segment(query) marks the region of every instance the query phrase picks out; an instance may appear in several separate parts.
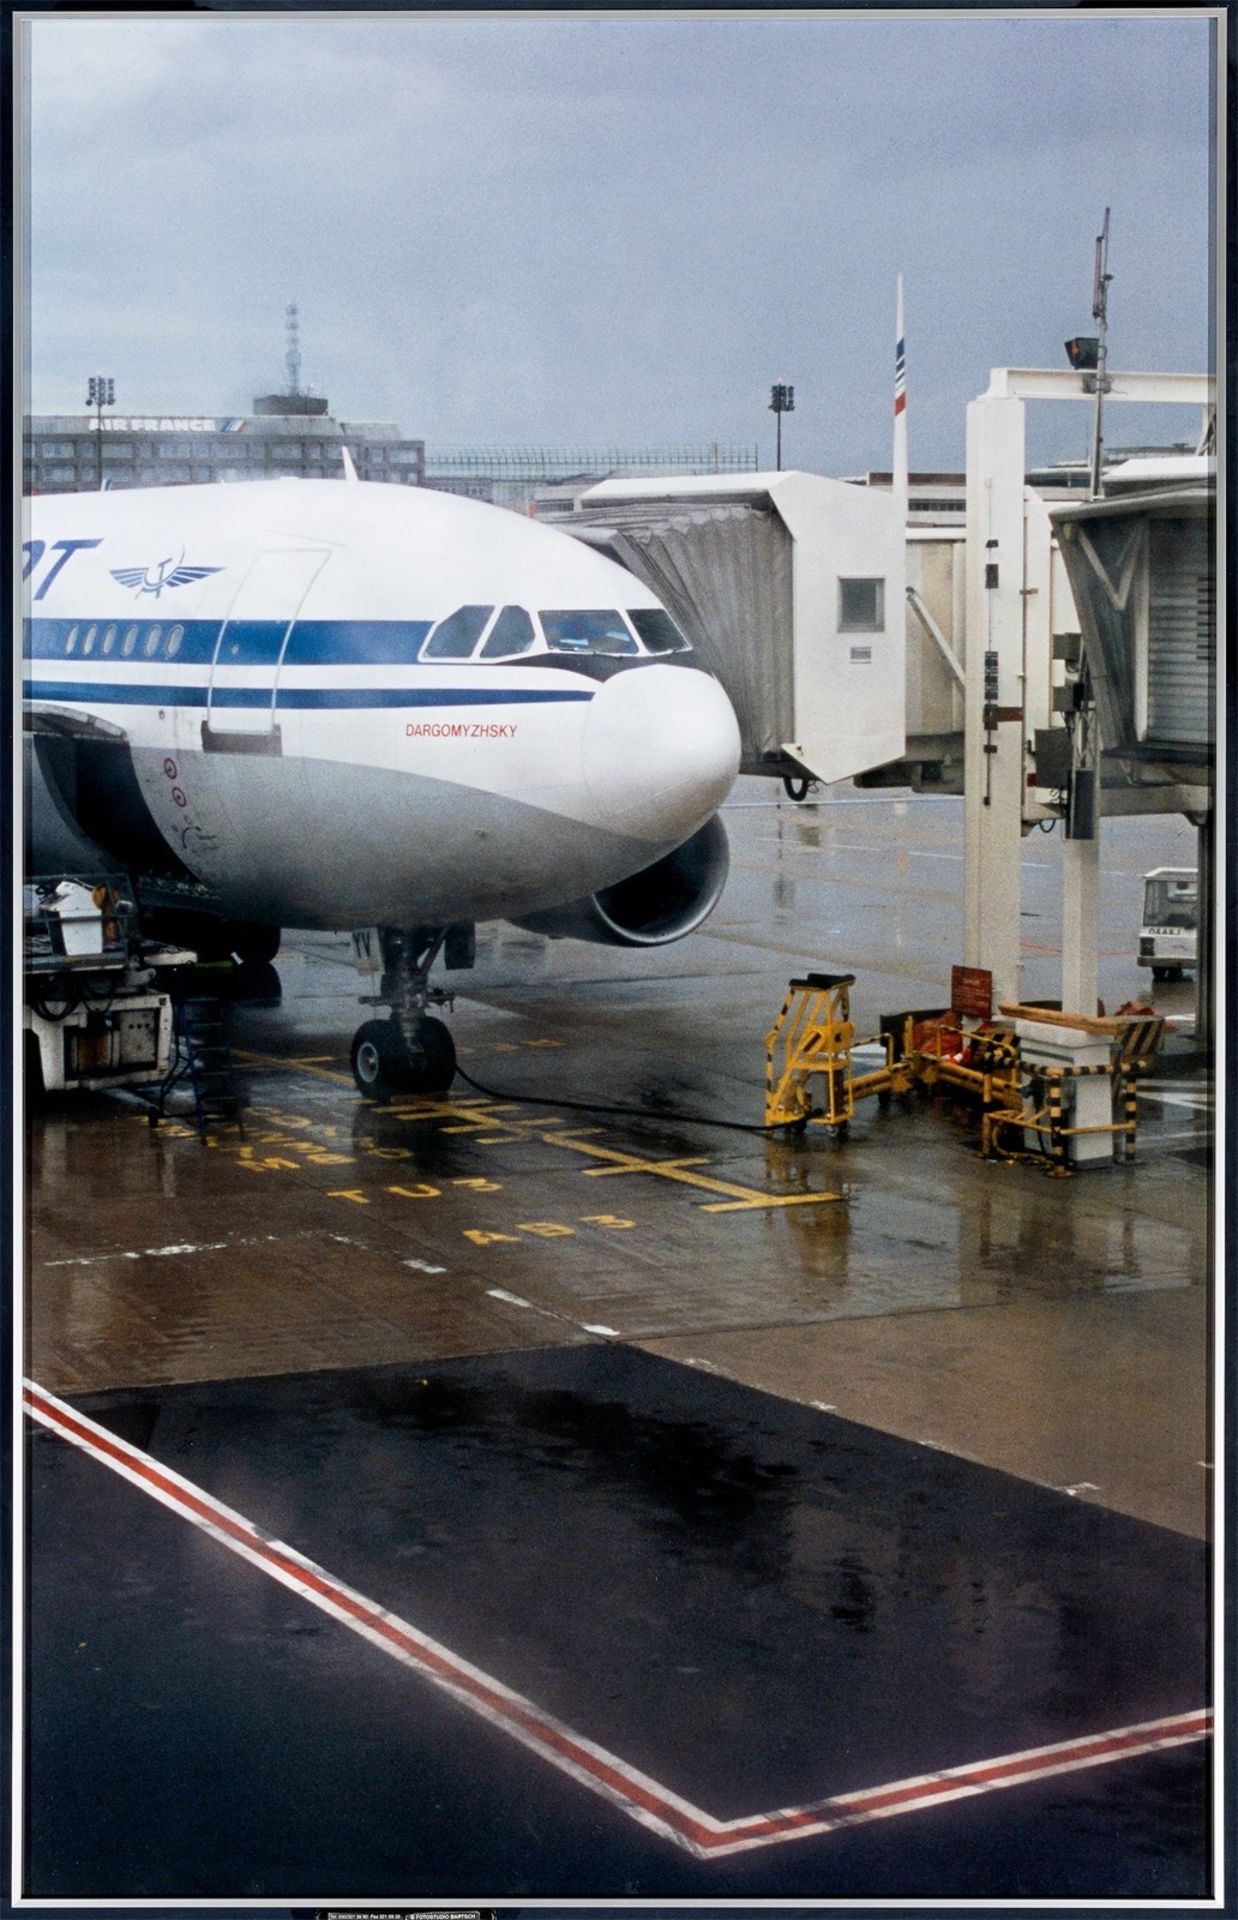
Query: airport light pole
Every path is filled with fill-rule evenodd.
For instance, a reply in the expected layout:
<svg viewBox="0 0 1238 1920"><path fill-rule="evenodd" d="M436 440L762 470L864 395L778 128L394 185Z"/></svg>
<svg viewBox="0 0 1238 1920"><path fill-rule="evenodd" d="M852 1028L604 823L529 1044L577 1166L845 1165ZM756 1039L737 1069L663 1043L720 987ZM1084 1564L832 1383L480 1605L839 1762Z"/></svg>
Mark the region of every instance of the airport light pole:
<svg viewBox="0 0 1238 1920"><path fill-rule="evenodd" d="M771 386L771 399L768 407L775 412L777 427L777 442L776 469L781 471L781 421L783 413L794 410L794 386L778 383Z"/></svg>
<svg viewBox="0 0 1238 1920"><path fill-rule="evenodd" d="M102 491L103 476L101 416L103 407L115 405L114 379L102 376L90 376L86 406L96 408L96 429L97 433L96 450L97 486Z"/></svg>

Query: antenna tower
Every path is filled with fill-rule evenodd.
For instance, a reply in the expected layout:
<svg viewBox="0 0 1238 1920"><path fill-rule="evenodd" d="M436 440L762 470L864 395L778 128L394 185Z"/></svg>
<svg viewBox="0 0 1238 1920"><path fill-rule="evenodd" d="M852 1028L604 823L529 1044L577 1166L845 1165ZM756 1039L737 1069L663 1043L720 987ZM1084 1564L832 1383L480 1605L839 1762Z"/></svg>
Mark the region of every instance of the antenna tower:
<svg viewBox="0 0 1238 1920"><path fill-rule="evenodd" d="M285 361L288 380L287 392L291 396L299 396L301 392L300 382L301 360L299 341L299 316L297 304L291 302L286 309L286 329L287 347Z"/></svg>
<svg viewBox="0 0 1238 1920"><path fill-rule="evenodd" d="M1094 284L1092 314L1098 325L1097 367L1095 395L1096 399L1090 493L1092 498L1098 498L1101 493L1102 447L1102 416L1103 396L1110 386L1106 373L1107 349L1107 302L1108 288L1112 277L1107 270L1110 212L1108 206L1104 212L1102 230L1096 241Z"/></svg>

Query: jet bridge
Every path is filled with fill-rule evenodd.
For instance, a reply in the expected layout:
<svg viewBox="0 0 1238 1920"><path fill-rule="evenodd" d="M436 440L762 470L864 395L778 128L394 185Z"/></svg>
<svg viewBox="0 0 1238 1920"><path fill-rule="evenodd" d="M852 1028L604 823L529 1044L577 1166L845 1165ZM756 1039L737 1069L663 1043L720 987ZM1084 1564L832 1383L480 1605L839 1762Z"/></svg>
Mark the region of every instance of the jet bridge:
<svg viewBox="0 0 1238 1920"><path fill-rule="evenodd" d="M900 758L905 749L905 541L897 506L890 495L800 471L756 474L625 479L602 482L582 495L578 511L563 528L618 560L659 595L706 664L725 686L741 726L742 772L834 782Z"/></svg>
<svg viewBox="0 0 1238 1920"><path fill-rule="evenodd" d="M1201 455L1193 459L1129 461L1107 474L1105 498L1054 509L1051 516L1074 592L1100 728L1102 751L1125 761L1131 783L1211 788L1215 753L1215 460ZM1188 794L1183 810L1193 811Z"/></svg>

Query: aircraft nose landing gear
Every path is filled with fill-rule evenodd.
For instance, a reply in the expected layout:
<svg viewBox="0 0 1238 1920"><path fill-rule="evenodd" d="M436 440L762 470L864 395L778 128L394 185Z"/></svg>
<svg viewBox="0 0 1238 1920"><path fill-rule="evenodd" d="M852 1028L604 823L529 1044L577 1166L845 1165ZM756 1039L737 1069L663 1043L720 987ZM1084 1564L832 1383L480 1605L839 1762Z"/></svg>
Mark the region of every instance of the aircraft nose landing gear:
<svg viewBox="0 0 1238 1920"><path fill-rule="evenodd" d="M426 1011L428 1003L445 1004L450 996L428 984L428 972L443 942L446 929L378 929L384 968L379 994L363 996L366 1003L391 1007L390 1018L365 1021L354 1036L351 1051L352 1072L359 1092L376 1103L386 1103L394 1094L443 1092L450 1086L456 1067L455 1047L447 1026Z"/></svg>

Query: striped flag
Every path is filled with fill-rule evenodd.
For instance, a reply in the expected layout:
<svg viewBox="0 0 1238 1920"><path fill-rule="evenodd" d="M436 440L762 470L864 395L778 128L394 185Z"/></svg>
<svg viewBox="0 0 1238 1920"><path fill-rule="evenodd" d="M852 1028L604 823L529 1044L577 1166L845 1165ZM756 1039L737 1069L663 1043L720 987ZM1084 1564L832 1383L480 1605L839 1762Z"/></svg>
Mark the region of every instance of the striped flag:
<svg viewBox="0 0 1238 1920"><path fill-rule="evenodd" d="M906 383L903 274L898 273L896 283L896 353L893 422L893 461L892 486L902 523L906 524L909 511L909 487L906 404Z"/></svg>

